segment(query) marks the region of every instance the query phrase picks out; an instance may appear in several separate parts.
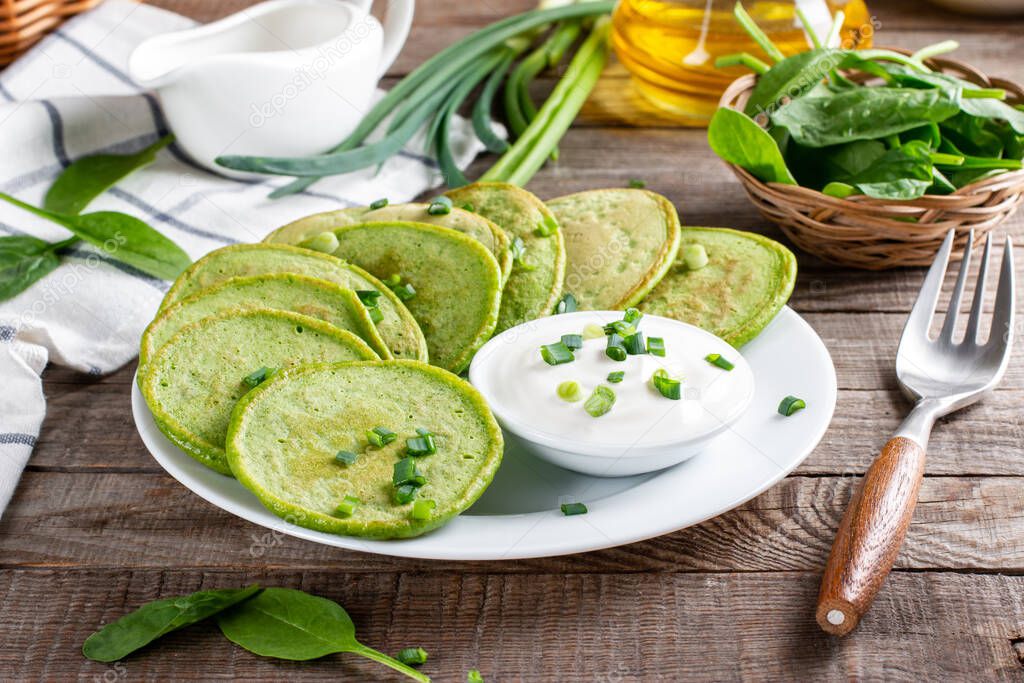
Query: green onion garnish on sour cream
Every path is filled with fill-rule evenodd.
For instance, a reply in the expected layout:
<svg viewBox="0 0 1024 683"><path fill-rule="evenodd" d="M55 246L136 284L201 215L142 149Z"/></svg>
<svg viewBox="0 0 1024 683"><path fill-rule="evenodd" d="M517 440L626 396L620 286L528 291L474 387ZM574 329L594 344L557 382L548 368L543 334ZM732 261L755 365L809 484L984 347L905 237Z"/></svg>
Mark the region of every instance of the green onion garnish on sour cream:
<svg viewBox="0 0 1024 683"><path fill-rule="evenodd" d="M734 369L734 364L719 354L713 354L706 355L705 360L709 363L724 370L729 371Z"/></svg>
<svg viewBox="0 0 1024 683"><path fill-rule="evenodd" d="M664 339L659 337L650 337L647 341L647 349L650 354L661 357L665 357L666 353Z"/></svg>
<svg viewBox="0 0 1024 683"><path fill-rule="evenodd" d="M582 335L574 334L561 335L561 342L572 350L582 349L583 343L583 339Z"/></svg>
<svg viewBox="0 0 1024 683"><path fill-rule="evenodd" d="M572 350L561 341L542 346L540 350L543 360L548 364L553 366L571 362L575 359Z"/></svg>
<svg viewBox="0 0 1024 683"><path fill-rule="evenodd" d="M622 337L616 333L612 333L607 337L606 355L613 360L621 362L626 360L628 353Z"/></svg>
<svg viewBox="0 0 1024 683"><path fill-rule="evenodd" d="M624 371L616 371L608 374L606 380L610 383L618 383L622 382L624 377L625 373Z"/></svg>
<svg viewBox="0 0 1024 683"><path fill-rule="evenodd" d="M584 404L584 408L588 414L595 418L607 414L611 409L615 402L616 398L615 394L608 386L599 385L594 391Z"/></svg>
<svg viewBox="0 0 1024 683"><path fill-rule="evenodd" d="M642 333L638 331L624 338L623 342L626 350L629 355L642 355L647 353L645 346L644 337Z"/></svg>
<svg viewBox="0 0 1024 683"><path fill-rule="evenodd" d="M602 338L606 336L604 330L601 326L594 324L587 324L583 330L583 338L588 340L593 339Z"/></svg>
<svg viewBox="0 0 1024 683"><path fill-rule="evenodd" d="M565 401L570 402L577 402L582 398L582 394L580 386L578 382L569 380L558 385L556 392L559 397Z"/></svg>
<svg viewBox="0 0 1024 683"><path fill-rule="evenodd" d="M587 514L588 510L585 504L578 502L570 503L561 504L560 508L563 515L568 516L583 514Z"/></svg>
<svg viewBox="0 0 1024 683"><path fill-rule="evenodd" d="M659 369L651 376L651 384L660 394L666 398L673 400L680 400L681 396L681 382L670 377L667 371L663 369Z"/></svg>

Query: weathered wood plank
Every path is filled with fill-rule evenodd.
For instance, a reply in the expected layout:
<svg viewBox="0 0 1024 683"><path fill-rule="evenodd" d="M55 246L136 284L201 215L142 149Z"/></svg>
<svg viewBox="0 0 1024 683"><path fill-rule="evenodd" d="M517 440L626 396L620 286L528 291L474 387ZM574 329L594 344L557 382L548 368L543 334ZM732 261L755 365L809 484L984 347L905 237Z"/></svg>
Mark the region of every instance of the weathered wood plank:
<svg viewBox="0 0 1024 683"><path fill-rule="evenodd" d="M175 567L228 569L243 566L313 569L328 566L347 571L406 571L423 573L477 571L574 573L654 571L690 572L815 571L824 565L835 531L859 477L792 477L736 510L692 528L630 546L568 557L493 563L467 563L408 560L349 552L304 541L245 522L208 504L165 475L155 474L29 472L0 524L0 567L100 567L129 569ZM918 570L941 569L1024 572L1024 500L1021 477L930 477L925 480L917 510L897 567Z"/></svg>
<svg viewBox="0 0 1024 683"><path fill-rule="evenodd" d="M341 602L351 614L364 643L389 653L413 644L426 648L431 656L424 670L440 681L461 681L469 668L479 668L488 681L555 681L802 680L1020 680L1022 669L1011 642L1024 628L1024 577L895 572L857 632L842 640L829 639L814 625L813 608L819 578L813 574L630 575L368 574L258 570L240 572L0 570L0 622L6 625L0 668L26 680L65 680L77 677L156 681L179 680L403 680L366 661L344 654L305 664L277 662L257 657L232 646L210 622L180 631L114 666L88 662L80 653L81 642L92 630L146 601L208 588L238 586L251 582L300 588Z"/></svg>

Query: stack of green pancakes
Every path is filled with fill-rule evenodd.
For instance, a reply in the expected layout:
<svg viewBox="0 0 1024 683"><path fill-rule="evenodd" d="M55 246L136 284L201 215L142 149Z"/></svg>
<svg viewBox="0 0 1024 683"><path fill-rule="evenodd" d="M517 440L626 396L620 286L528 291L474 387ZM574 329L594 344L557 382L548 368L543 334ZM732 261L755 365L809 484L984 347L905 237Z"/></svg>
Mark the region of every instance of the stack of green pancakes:
<svg viewBox="0 0 1024 683"><path fill-rule="evenodd" d="M544 202L522 188L502 183L479 183L454 190L432 202L352 208L312 215L275 230L262 243L225 247L199 260L176 280L141 340L139 385L160 429L176 445L203 464L246 485L268 509L298 525L327 532L382 538L411 537L437 527L470 506L489 484L502 458L502 434L482 397L460 377L484 342L502 331L564 309L621 310L630 306L701 326L738 347L754 338L783 307L795 283L795 259L785 247L760 236L726 229L682 227L673 204L658 194L634 188L587 191Z"/></svg>

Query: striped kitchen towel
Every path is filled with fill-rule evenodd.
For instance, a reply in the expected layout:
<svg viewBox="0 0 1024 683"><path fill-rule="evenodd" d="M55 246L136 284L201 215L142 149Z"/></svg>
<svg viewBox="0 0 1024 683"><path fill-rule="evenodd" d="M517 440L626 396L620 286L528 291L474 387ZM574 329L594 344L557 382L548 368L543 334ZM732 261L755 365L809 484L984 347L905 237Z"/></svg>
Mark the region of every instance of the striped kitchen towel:
<svg viewBox="0 0 1024 683"><path fill-rule="evenodd" d="M111 0L68 22L0 74L0 190L38 206L54 178L77 157L100 152L125 153L140 150L168 132L156 98L138 89L126 74L127 56L145 37L194 25L190 19L143 4ZM4 386L0 401L0 515L7 505L38 436L46 407L39 375L49 361L96 375L116 370L136 355L141 333L169 285L115 261L89 246L74 247L56 271L15 298L0 303L0 375ZM430 159L423 154L423 135L381 168L325 179L303 194L269 201L266 194L288 179L243 182L226 179L198 167L173 145L160 153L157 162L130 177L91 204L88 210L116 210L136 215L174 240L196 259L211 250L237 242L257 242L274 227L312 213L368 203L382 197L403 202L440 183L440 174ZM0 235L30 235L56 241L68 236L64 230L4 203L0 204ZM464 168L482 148L463 119L454 124L452 143L458 164ZM127 391L122 409L131 410Z"/></svg>

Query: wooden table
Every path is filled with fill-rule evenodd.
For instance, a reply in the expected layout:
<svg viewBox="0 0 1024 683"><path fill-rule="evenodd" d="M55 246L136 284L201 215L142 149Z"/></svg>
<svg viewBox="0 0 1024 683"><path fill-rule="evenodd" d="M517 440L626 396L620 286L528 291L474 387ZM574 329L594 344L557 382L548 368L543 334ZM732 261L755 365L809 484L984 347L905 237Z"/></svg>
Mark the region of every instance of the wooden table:
<svg viewBox="0 0 1024 683"><path fill-rule="evenodd" d="M346 655L300 665L260 659L228 644L209 623L167 637L158 645L113 666L88 662L79 650L90 631L146 601L206 588L251 583L297 587L338 600L350 611L365 642L388 653L415 644L431 652L427 671L439 681L462 681L471 667L493 681L636 681L700 679L1022 680L1024 673L1024 346L1020 342L1007 378L993 396L937 426L919 504L896 570L857 632L841 641L823 636L812 619L820 572L851 490L906 409L892 374L896 342L923 275L920 270L867 273L831 267L802 254L800 279L792 304L824 338L837 366L840 390L835 420L820 446L791 477L741 508L693 528L627 547L567 557L496 563L427 562L346 552L267 532L207 504L166 475L146 452L133 427L128 403L133 366L99 379L51 367L44 380L50 408L38 445L10 508L0 521L0 678L48 680L185 680L240 679L377 680L386 674L380 667ZM732 226L781 237L754 212L735 180L707 149L703 131L625 125L617 108L591 104L562 145L561 161L540 173L530 187L543 197L641 179L676 202L687 224ZM1024 62L1024 21L971 19L941 12L923 2L875 2L881 26L876 43L914 48L953 36L962 43L959 57L992 73L1020 78ZM391 75L401 75L449 42L499 17L532 6L532 0L471 2L421 1L411 40ZM159 4L206 21L250 4L248 0L161 0ZM1024 245L1024 218L1018 216L1005 227ZM626 83L613 73L601 88L617 90Z"/></svg>

